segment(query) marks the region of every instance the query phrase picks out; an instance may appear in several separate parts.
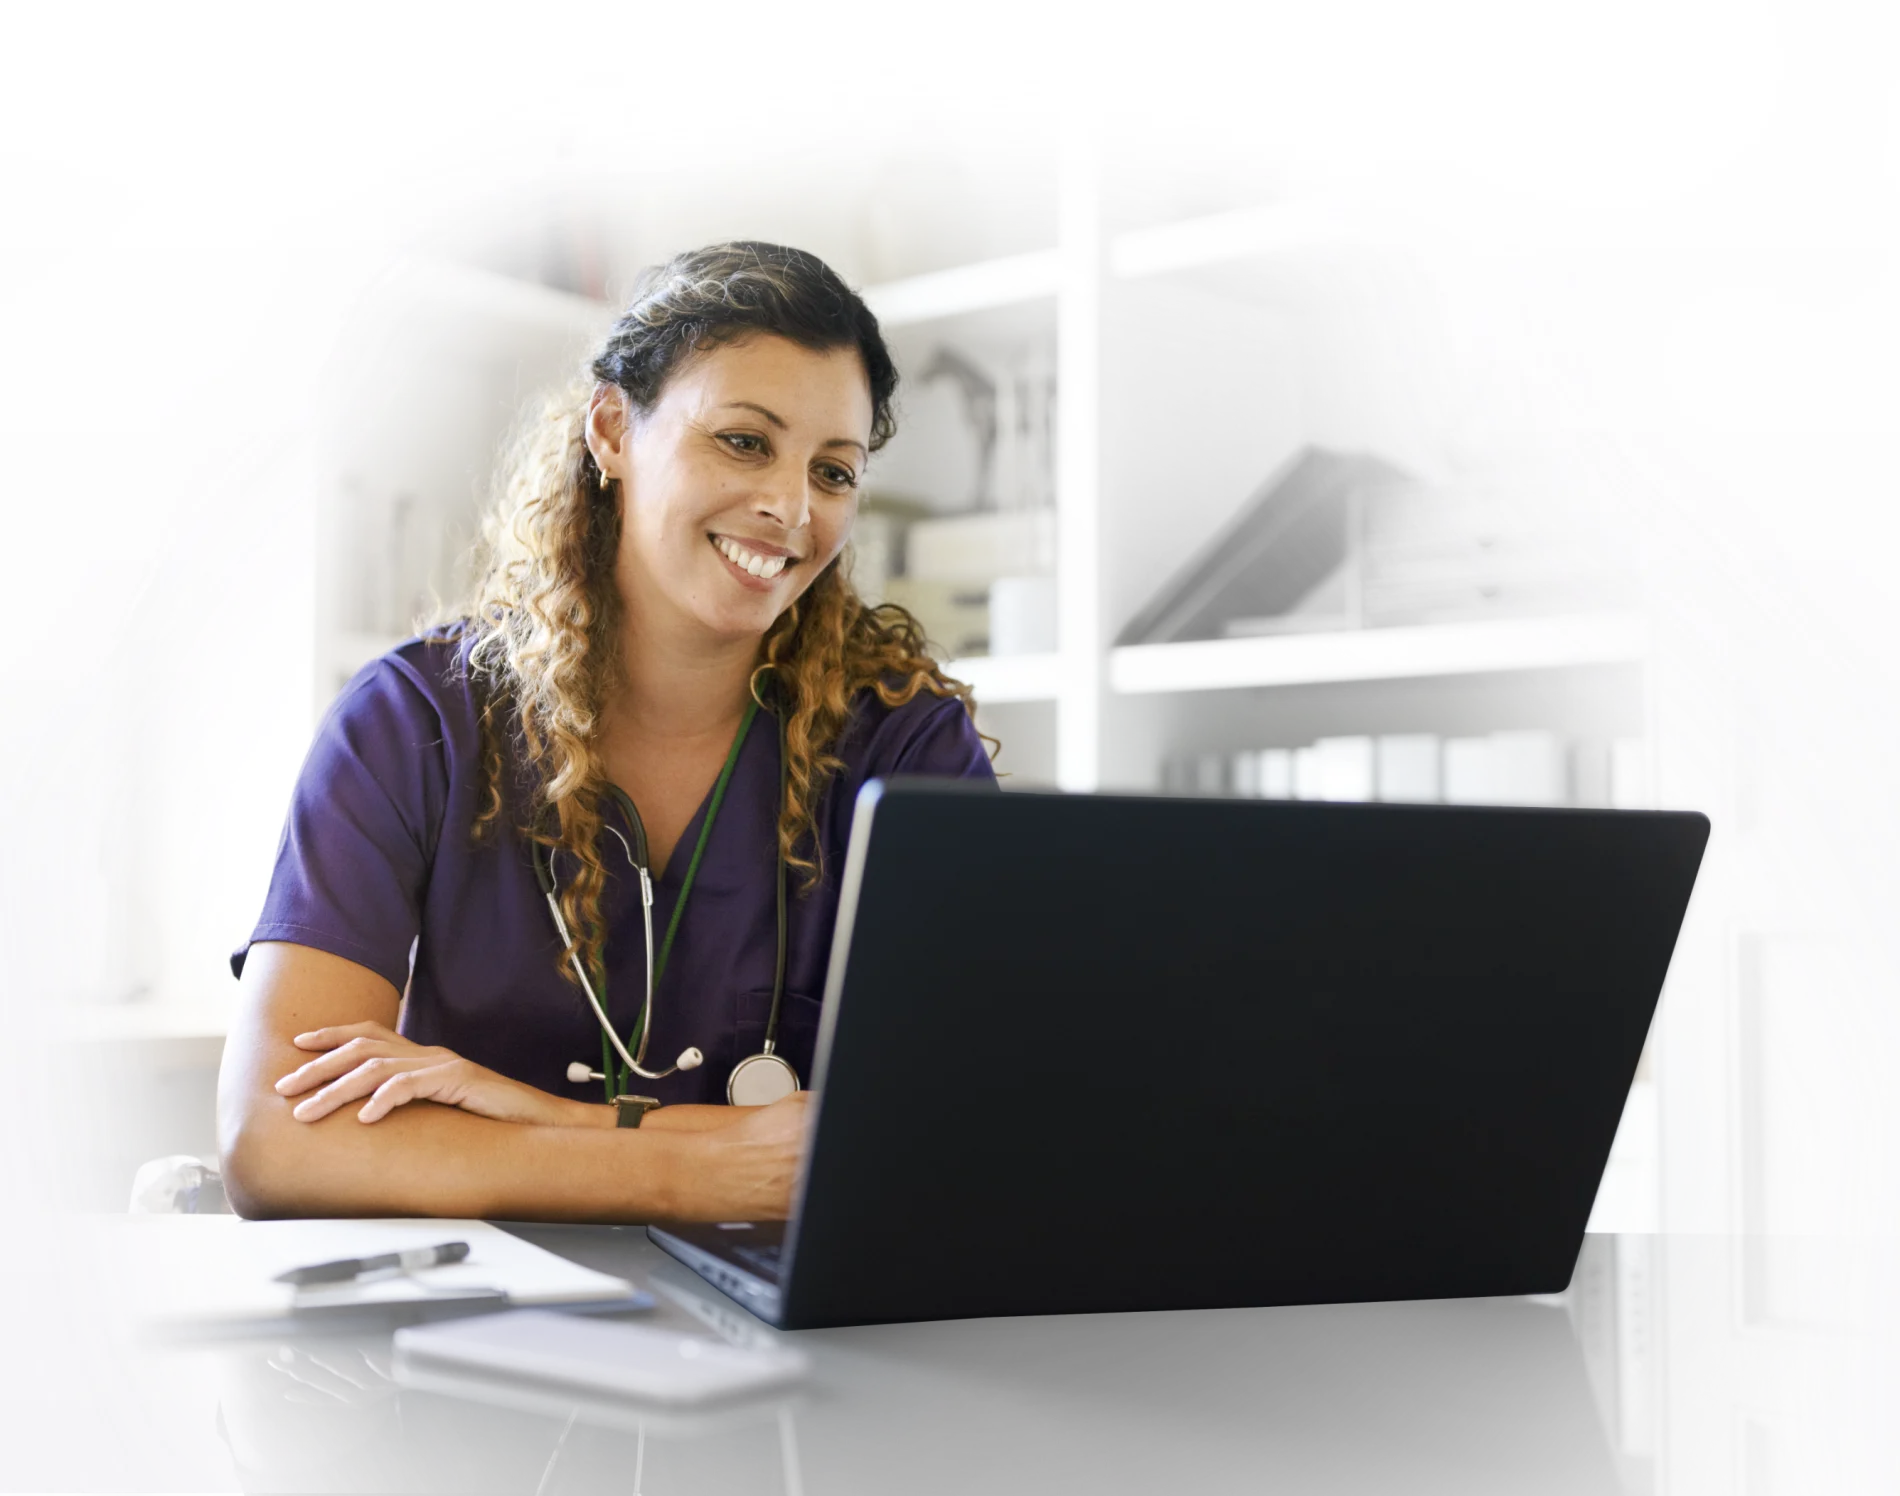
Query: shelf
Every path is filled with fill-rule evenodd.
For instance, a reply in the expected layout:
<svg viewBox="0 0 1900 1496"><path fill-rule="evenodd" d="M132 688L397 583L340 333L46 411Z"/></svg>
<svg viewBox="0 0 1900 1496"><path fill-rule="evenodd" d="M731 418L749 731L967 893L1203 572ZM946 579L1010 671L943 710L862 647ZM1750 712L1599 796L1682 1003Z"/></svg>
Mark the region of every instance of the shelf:
<svg viewBox="0 0 1900 1496"><path fill-rule="evenodd" d="M613 304L473 266L434 257L412 256L397 263L390 275L391 282L469 314L553 327L578 337L597 340L615 320L619 309Z"/></svg>
<svg viewBox="0 0 1900 1496"><path fill-rule="evenodd" d="M1000 657L969 657L950 661L943 666L944 674L971 685L979 707L984 705L1054 700L1056 692L1060 656L1051 653Z"/></svg>
<svg viewBox="0 0 1900 1496"><path fill-rule="evenodd" d="M884 327L896 327L1013 305L1055 295L1060 272L1059 255L1052 249L999 257L866 287L860 293ZM400 263L393 277L447 300L484 313L552 324L596 337L616 318L615 305L450 261L415 256Z"/></svg>
<svg viewBox="0 0 1900 1496"><path fill-rule="evenodd" d="M1488 673L1642 661L1648 630L1643 616L1631 612L1497 620L1123 647L1110 653L1109 681L1113 689L1126 694L1157 693Z"/></svg>
<svg viewBox="0 0 1900 1496"><path fill-rule="evenodd" d="M1120 278L1131 279L1333 243L1343 235L1343 225L1336 211L1314 201L1297 201L1212 215L1123 233L1111 240L1107 254L1111 273Z"/></svg>
<svg viewBox="0 0 1900 1496"><path fill-rule="evenodd" d="M67 1042L92 1043L157 1042L221 1044L229 1026L236 995L225 1001L139 1001L110 1006L77 1006L57 1018L55 1033Z"/></svg>
<svg viewBox="0 0 1900 1496"><path fill-rule="evenodd" d="M864 288L861 295L885 329L1022 303L1056 294L1060 262L1055 250L1007 256Z"/></svg>
<svg viewBox="0 0 1900 1496"><path fill-rule="evenodd" d="M115 1006L70 1006L53 1019L53 1034L67 1044L135 1046L143 1062L158 1070L208 1070L216 1066L224 1054L224 1036L230 1027L231 1002L161 1002L129 1002Z"/></svg>

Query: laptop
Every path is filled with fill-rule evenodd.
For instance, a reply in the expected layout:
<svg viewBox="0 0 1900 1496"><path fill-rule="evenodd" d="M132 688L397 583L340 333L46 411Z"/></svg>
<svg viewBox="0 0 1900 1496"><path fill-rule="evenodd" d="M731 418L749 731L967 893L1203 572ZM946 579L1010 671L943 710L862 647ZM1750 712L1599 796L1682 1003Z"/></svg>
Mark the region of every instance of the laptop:
<svg viewBox="0 0 1900 1496"><path fill-rule="evenodd" d="M652 1240L762 1319L785 1329L942 1318L1552 1293L1568 1285L1710 829L1698 813L1236 801L1023 792L908 778L863 787L849 841L813 1077L812 1133L788 1221L654 1226Z"/></svg>

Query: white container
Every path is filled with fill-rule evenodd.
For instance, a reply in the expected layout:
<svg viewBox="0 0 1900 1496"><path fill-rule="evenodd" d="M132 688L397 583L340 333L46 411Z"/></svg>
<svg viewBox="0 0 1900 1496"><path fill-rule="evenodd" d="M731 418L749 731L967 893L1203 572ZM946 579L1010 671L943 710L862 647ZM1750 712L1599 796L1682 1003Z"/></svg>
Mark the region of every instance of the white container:
<svg viewBox="0 0 1900 1496"><path fill-rule="evenodd" d="M1443 743L1442 782L1443 800L1449 804L1495 804L1497 792L1492 740L1489 736L1448 738Z"/></svg>
<svg viewBox="0 0 1900 1496"><path fill-rule="evenodd" d="M1375 784L1374 743L1369 736L1338 736L1319 739L1314 747L1318 757L1319 798L1336 802L1364 802L1374 799Z"/></svg>
<svg viewBox="0 0 1900 1496"><path fill-rule="evenodd" d="M1052 574L1055 568L1055 516L1053 508L1021 511L977 513L915 522L910 526L906 543L905 575L916 580L985 586L1000 578Z"/></svg>
<svg viewBox="0 0 1900 1496"><path fill-rule="evenodd" d="M1556 806L1567 802L1566 748L1562 739L1552 732L1541 730L1499 731L1492 734L1492 769L1496 782L1496 803L1513 805Z"/></svg>
<svg viewBox="0 0 1900 1496"><path fill-rule="evenodd" d="M1379 737L1377 747L1377 796L1380 801L1406 803L1435 803L1441 799L1439 738L1432 734L1393 734Z"/></svg>
<svg viewBox="0 0 1900 1496"><path fill-rule="evenodd" d="M1321 800L1325 799L1322 755L1317 744L1292 749L1292 797L1299 800Z"/></svg>
<svg viewBox="0 0 1900 1496"><path fill-rule="evenodd" d="M995 656L1052 653L1056 647L1056 585L1053 576L1005 576L991 583L989 593L990 653Z"/></svg>
<svg viewBox="0 0 1900 1496"><path fill-rule="evenodd" d="M1259 793L1262 798L1286 800L1294 798L1294 751L1282 747L1259 750L1257 772Z"/></svg>

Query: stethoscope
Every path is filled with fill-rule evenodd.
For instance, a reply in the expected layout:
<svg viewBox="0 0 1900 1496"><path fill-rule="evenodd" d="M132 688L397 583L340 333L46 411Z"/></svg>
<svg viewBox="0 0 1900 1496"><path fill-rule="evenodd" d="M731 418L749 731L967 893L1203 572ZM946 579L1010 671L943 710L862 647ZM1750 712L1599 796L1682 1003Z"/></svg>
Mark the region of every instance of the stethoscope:
<svg viewBox="0 0 1900 1496"><path fill-rule="evenodd" d="M615 1028L572 939L559 902L552 847L537 840L530 846L536 878L563 944L569 948L569 962L605 1036L630 1075L653 1081L700 1067L705 1057L699 1048L688 1046L670 1067L656 1071L645 1068L656 980L653 922L653 889L644 824L631 798L616 785L606 786L633 835L631 845L614 826L608 828L620 839L639 878L645 943L645 989L637 1042L631 1053ZM775 1051L787 957L786 863L782 845L777 849L775 890L777 937L773 998L761 1051L741 1060L730 1074L726 1088L729 1104L750 1106L768 1104L795 1093L801 1085L795 1068ZM712 795L661 953L661 973L716 816L758 706L756 698L749 703ZM784 804L786 783L785 718L781 711L777 717L780 767L779 804ZM610 1078L580 1061L568 1066L568 1080L579 1083Z"/></svg>

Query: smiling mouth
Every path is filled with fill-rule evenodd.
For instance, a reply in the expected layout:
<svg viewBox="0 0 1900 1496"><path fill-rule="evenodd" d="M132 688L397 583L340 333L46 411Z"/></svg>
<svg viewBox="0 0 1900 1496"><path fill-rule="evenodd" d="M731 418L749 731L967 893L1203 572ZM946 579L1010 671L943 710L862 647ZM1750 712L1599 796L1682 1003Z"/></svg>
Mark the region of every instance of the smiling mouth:
<svg viewBox="0 0 1900 1496"><path fill-rule="evenodd" d="M777 578L794 558L764 555L748 549L740 543L720 535L709 535L710 542L729 562L752 577L762 581L769 581Z"/></svg>

